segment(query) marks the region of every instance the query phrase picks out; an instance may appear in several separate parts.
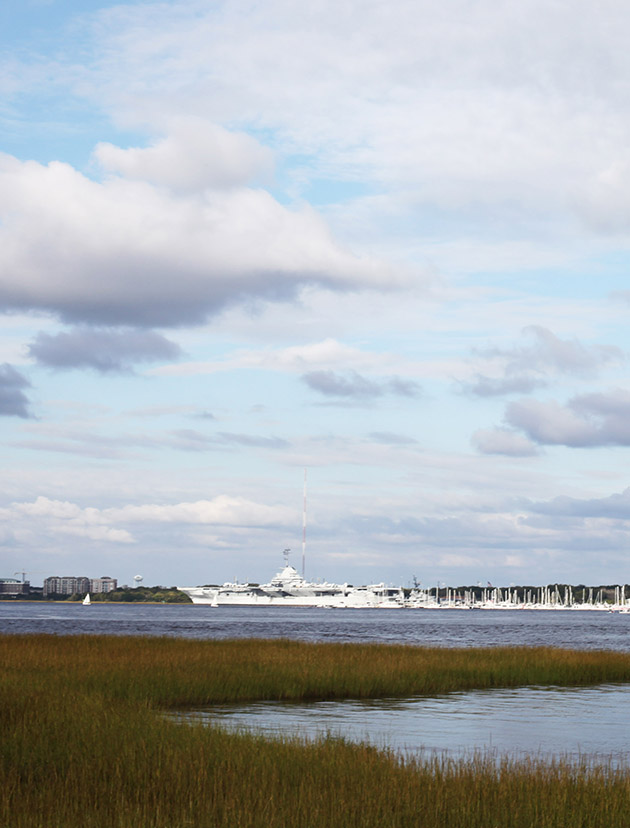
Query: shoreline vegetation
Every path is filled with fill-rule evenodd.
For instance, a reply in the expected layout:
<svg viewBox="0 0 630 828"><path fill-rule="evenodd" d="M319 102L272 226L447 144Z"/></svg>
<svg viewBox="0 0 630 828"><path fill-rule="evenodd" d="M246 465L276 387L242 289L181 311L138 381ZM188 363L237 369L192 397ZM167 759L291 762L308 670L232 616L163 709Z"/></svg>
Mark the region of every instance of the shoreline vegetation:
<svg viewBox="0 0 630 828"><path fill-rule="evenodd" d="M91 603L152 603L175 604L192 604L191 599L185 594L177 590L176 586L168 587L159 586L149 587L137 587L119 587L107 593L90 593ZM40 587L39 592L34 592L28 595L0 595L0 600L5 600L17 602L26 601L72 603L81 603L87 593L76 593L69 595L54 595L43 597Z"/></svg>
<svg viewBox="0 0 630 828"><path fill-rule="evenodd" d="M308 745L297 738L270 740L254 734L231 733L201 724L177 724L160 713L233 701L371 698L438 694L459 690L539 685L577 686L630 681L630 653L579 651L528 647L451 649L374 644L317 644L286 640L204 640L103 636L2 635L0 639L0 824L20 828L190 828L446 828L626 828L630 803L630 771L606 765L584 766L475 756L465 760L402 758L388 751L329 737Z"/></svg>

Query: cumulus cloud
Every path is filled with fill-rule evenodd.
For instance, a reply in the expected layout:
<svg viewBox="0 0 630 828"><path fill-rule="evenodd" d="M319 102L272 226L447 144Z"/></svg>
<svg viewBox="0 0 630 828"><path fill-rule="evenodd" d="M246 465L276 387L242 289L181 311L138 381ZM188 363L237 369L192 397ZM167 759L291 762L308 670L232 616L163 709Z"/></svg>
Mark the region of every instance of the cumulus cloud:
<svg viewBox="0 0 630 828"><path fill-rule="evenodd" d="M5 363L0 366L0 416L15 416L23 418L28 418L31 416L29 412L29 401L23 389L31 386L29 381L18 371L11 365Z"/></svg>
<svg viewBox="0 0 630 828"><path fill-rule="evenodd" d="M538 454L538 450L535 444L521 435L517 431L503 428L477 430L472 436L472 442L481 453L503 455L518 457L526 457Z"/></svg>
<svg viewBox="0 0 630 828"><path fill-rule="evenodd" d="M44 366L58 369L89 368L104 373L128 371L134 363L156 361L170 361L178 358L181 353L180 347L156 332L125 329L121 330L81 327L70 331L54 334L40 332L28 347L28 355Z"/></svg>
<svg viewBox="0 0 630 828"><path fill-rule="evenodd" d="M105 510L105 514L113 520L136 522L148 522L220 525L244 526L248 527L278 525L293 525L297 518L293 511L283 506L271 506L250 501L245 498L220 495L214 499L174 504L149 504Z"/></svg>
<svg viewBox="0 0 630 828"><path fill-rule="evenodd" d="M108 143L101 143L96 146L94 154L97 161L107 172L119 174L128 179L141 180L166 187L175 192L197 192L209 189L224 189L248 184L257 177L268 175L273 165L271 151L247 134L231 132L216 124L194 117L180 118L169 123L169 134L149 146L124 149Z"/></svg>
<svg viewBox="0 0 630 828"><path fill-rule="evenodd" d="M73 535L97 541L127 544L136 542L135 530L142 525L155 524L207 525L262 528L297 525L298 519L295 513L285 507L253 502L244 498L220 495L211 500L170 504L146 504L102 509L82 506L73 502L56 500L41 496L30 502L15 502L0 510L0 517L5 521L19 527L20 521L26 520L34 527L44 529L52 534Z"/></svg>
<svg viewBox="0 0 630 828"><path fill-rule="evenodd" d="M511 426L524 432L531 441L543 445L563 445L573 447L591 447L617 445L630 446L630 392L623 389L616 389L605 393L598 393L576 396L563 406L556 401L521 400L510 404L505 411L505 420Z"/></svg>
<svg viewBox="0 0 630 828"><path fill-rule="evenodd" d="M429 0L391 3L387 8L348 0L341 15L332 0L323 0L305 16L303 8L272 0L258 7L227 0L207 7L198 2L122 4L83 18L90 47L69 55L56 49L55 60L40 68L6 59L1 89L16 98L24 88L73 83L72 93L92 97L126 124L148 126L161 135L167 123L173 134L142 150L102 146L98 157L113 170L169 183L173 144L186 146L204 178L204 161L214 174L217 166L189 126L191 113L227 124L251 125L271 138L300 169L294 180L306 189L313 179L369 182L448 213L484 209L515 231L514 213L578 212L596 230L611 223L627 227L630 220L627 109L624 94L630 63L627 53L628 21L620 0L602 0L598 7L581 4L578 15L570 4L551 4L536 0L517 6L481 0L472 7L463 0L454 0L438 10ZM180 182L193 183L193 174L179 155L172 164ZM230 167L216 136L205 140ZM231 140L229 150L237 154L236 178L242 164Z"/></svg>
<svg viewBox="0 0 630 828"><path fill-rule="evenodd" d="M0 154L0 308L7 310L31 310L51 312L66 322L118 326L163 326L199 323L232 304L292 299L303 286L315 284L340 291L370 287L391 288L393 275L382 263L356 256L336 245L322 219L310 209L289 210L263 190L244 187L205 190L201 193L175 194L146 182L114 178L101 183L90 180L65 163L54 162L46 166Z"/></svg>
<svg viewBox="0 0 630 828"><path fill-rule="evenodd" d="M601 367L613 361L620 361L623 357L621 350L613 346L594 345L586 346L576 339L566 340L561 339L548 329L537 325L524 327L522 335L533 339L533 345L522 346L511 349L488 349L483 352L486 356L499 357L506 360L506 372L510 374L528 370L536 371L544 374L552 372L580 377L594 377Z"/></svg>
<svg viewBox="0 0 630 828"><path fill-rule="evenodd" d="M128 118L162 120L182 112L209 112L224 123L247 122L271 131L288 152L308 152L302 176L379 181L391 188L416 191L418 198L447 209L483 205L524 207L538 212L549 208L576 209L593 204L593 226L617 212L627 220L627 115L623 89L628 70L626 18L619 0L606 0L597 8L582 4L578 15L571 6L535 0L519 7L482 0L472 8L462 0L437 8L427 0L384 7L348 1L341 16L335 3L325 0L305 16L303 8L273 1L256 8L229 1L207 10L197 3L135 5L103 10L95 27L97 61L83 82L86 89L97 89L105 104L125 111Z"/></svg>
<svg viewBox="0 0 630 828"><path fill-rule="evenodd" d="M329 370L307 372L301 378L309 387L325 396L358 400L370 400L391 394L408 397L417 397L420 393L420 388L418 384L412 381L403 380L397 377L392 377L381 380L371 380L354 371L347 372L345 375Z"/></svg>
<svg viewBox="0 0 630 828"><path fill-rule="evenodd" d="M497 364L499 375L491 376L478 373L473 382L461 384L464 391L475 396L488 397L530 393L538 388L547 386L553 376L567 376L585 379L595 377L606 365L624 360L623 351L613 346L594 345L588 346L575 339L566 340L558 338L550 329L533 324L522 329L522 335L533 343L509 348L493 347L475 350L476 355Z"/></svg>
<svg viewBox="0 0 630 828"><path fill-rule="evenodd" d="M7 520L14 520L22 515L32 521L43 523L49 527L51 532L82 537L97 541L106 541L116 543L134 543L134 538L127 530L111 526L110 521L101 509L89 508L83 508L74 503L54 500L44 497L39 497L33 502L14 503L8 508L0 511Z"/></svg>

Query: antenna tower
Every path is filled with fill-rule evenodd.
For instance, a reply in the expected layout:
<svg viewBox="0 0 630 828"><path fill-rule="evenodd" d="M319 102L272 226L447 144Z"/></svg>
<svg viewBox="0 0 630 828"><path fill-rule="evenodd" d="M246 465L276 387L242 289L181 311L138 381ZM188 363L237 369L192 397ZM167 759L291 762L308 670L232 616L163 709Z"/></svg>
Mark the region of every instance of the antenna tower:
<svg viewBox="0 0 630 828"><path fill-rule="evenodd" d="M305 560L306 538L306 503L307 481L307 471L304 467L304 479L303 502L303 527L302 550L302 577L305 578Z"/></svg>

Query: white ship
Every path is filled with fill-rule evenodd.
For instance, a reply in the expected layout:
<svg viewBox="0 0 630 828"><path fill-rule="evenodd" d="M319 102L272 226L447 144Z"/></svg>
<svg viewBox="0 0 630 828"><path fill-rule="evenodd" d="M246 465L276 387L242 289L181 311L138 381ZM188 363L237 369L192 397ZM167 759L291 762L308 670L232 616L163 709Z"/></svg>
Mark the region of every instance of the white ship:
<svg viewBox="0 0 630 828"><path fill-rule="evenodd" d="M268 584L241 584L237 582L228 582L218 586L178 587L178 589L188 595L194 604L206 604L214 607L223 606L273 606L296 607L345 608L379 608L394 609L403 608L405 604L404 594L402 588L376 584L356 587L348 584L316 583L307 582L285 558L285 565Z"/></svg>

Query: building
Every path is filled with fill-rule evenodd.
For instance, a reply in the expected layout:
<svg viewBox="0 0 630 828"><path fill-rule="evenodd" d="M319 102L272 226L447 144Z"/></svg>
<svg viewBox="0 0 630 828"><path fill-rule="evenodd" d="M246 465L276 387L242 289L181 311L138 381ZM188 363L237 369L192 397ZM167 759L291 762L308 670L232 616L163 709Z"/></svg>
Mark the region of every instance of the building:
<svg viewBox="0 0 630 828"><path fill-rule="evenodd" d="M52 576L44 579L43 590L43 597L55 595L71 595L76 593L83 594L90 591L90 581L87 577L81 576Z"/></svg>
<svg viewBox="0 0 630 828"><path fill-rule="evenodd" d="M117 588L117 579L106 576L101 576L100 578L94 579L90 579L90 586L89 591L94 594L111 592Z"/></svg>
<svg viewBox="0 0 630 828"><path fill-rule="evenodd" d="M13 578L2 578L0 581L0 596L10 595L11 596L15 596L28 595L30 591L30 583L27 581L19 581Z"/></svg>
<svg viewBox="0 0 630 828"><path fill-rule="evenodd" d="M44 579L43 592L43 597L54 596L64 596L76 594L84 594L89 592L94 594L110 592L117 588L117 579L107 576L103 576L95 579L91 579L84 576L52 576Z"/></svg>

